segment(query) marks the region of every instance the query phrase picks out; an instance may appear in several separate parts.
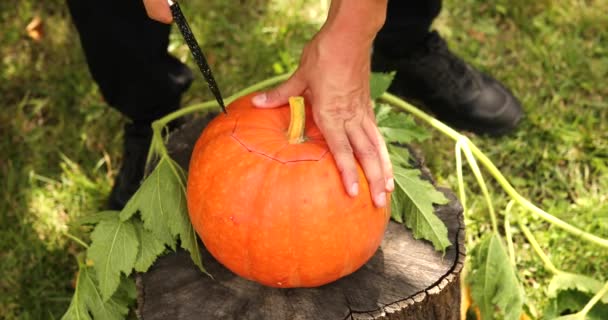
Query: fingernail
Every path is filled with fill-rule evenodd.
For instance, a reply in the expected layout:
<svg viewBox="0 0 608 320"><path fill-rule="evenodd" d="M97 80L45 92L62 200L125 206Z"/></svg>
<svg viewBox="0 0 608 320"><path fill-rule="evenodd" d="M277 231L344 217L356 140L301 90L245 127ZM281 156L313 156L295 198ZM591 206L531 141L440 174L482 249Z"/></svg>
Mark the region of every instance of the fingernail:
<svg viewBox="0 0 608 320"><path fill-rule="evenodd" d="M264 105L267 100L267 95L264 93L260 94L259 94L253 97L252 101L255 105L260 106Z"/></svg>
<svg viewBox="0 0 608 320"><path fill-rule="evenodd" d="M377 207L381 207L379 208L385 207L386 203L386 193L384 192L380 192L382 193L377 194L375 198L375 202Z"/></svg>
<svg viewBox="0 0 608 320"><path fill-rule="evenodd" d="M353 183L348 191L349 195L352 197L357 196L358 192L358 183Z"/></svg>
<svg viewBox="0 0 608 320"><path fill-rule="evenodd" d="M393 178L389 178L387 181L386 186L387 191L392 192L394 189L394 180Z"/></svg>

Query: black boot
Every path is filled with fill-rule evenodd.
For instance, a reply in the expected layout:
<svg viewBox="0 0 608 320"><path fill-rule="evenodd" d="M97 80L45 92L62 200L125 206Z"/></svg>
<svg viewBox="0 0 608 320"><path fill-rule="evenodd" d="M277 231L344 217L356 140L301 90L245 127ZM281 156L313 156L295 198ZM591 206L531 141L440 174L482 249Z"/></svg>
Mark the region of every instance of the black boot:
<svg viewBox="0 0 608 320"><path fill-rule="evenodd" d="M128 124L125 127L123 141L123 155L122 164L114 182L107 204L108 209L113 210L121 210L139 187L143 177L144 173L147 156L151 141L152 135L152 130L149 124L142 125Z"/></svg>
<svg viewBox="0 0 608 320"><path fill-rule="evenodd" d="M413 50L402 56L395 57L385 55L378 50L374 51L372 59L372 69L376 72L398 71L389 92L399 95L411 103L428 109L439 119L456 128L467 130L480 134L500 135L510 132L516 127L523 115L522 106L512 93L499 82L491 77L476 70L449 51L445 42L435 31L429 33L425 40Z"/></svg>

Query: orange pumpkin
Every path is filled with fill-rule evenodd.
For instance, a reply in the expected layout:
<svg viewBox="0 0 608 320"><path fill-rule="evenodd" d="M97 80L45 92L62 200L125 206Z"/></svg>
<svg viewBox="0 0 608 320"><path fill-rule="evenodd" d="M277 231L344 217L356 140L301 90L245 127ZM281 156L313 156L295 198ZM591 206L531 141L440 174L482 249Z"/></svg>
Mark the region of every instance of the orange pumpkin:
<svg viewBox="0 0 608 320"><path fill-rule="evenodd" d="M250 95L239 99L228 106L228 113L218 115L207 127L195 145L190 164L187 187L188 210L193 225L209 252L226 267L242 277L273 287L313 287L328 283L354 272L373 256L380 244L390 217L390 208L376 208L373 204L364 174L359 167L359 196L352 198L345 192L339 172L320 131L313 123L309 106L304 127L304 103L291 103L293 111L287 106L271 109L258 109L253 106Z"/></svg>

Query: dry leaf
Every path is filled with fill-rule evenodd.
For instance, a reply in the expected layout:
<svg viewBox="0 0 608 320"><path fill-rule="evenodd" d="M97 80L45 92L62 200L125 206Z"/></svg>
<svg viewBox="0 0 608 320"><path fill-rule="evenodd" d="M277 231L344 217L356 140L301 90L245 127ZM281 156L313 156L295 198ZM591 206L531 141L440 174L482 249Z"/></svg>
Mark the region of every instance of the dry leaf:
<svg viewBox="0 0 608 320"><path fill-rule="evenodd" d="M29 37L35 41L40 41L44 35L43 24L42 20L39 16L35 16L26 27L26 31Z"/></svg>

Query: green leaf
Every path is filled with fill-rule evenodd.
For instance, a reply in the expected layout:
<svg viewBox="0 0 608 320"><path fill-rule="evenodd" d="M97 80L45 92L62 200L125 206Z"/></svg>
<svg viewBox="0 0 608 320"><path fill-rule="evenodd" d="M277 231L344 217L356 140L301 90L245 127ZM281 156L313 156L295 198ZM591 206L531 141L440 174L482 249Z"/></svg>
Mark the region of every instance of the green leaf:
<svg viewBox="0 0 608 320"><path fill-rule="evenodd" d="M131 221L121 221L117 215L112 219L102 220L95 228L91 235L92 242L87 252L87 257L93 261L95 269L97 272L101 293L104 301L108 300L116 290L120 282L121 276L121 272L126 275L130 274L134 266L138 251L139 244L135 228Z"/></svg>
<svg viewBox="0 0 608 320"><path fill-rule="evenodd" d="M422 127L417 125L411 115L404 113L394 111L390 106L379 103L375 105L374 111L378 127L384 138L387 143L409 143L413 141L421 142L427 139L431 136L429 132Z"/></svg>
<svg viewBox="0 0 608 320"><path fill-rule="evenodd" d="M473 250L471 255L472 259L472 269L467 277L467 281L469 282L474 303L480 308L481 316L485 319L494 319L495 312L497 308L502 315L499 319L514 320L519 319L522 311L524 296L513 266L510 262L504 245L498 235L492 233L491 235L485 236L482 240Z"/></svg>
<svg viewBox="0 0 608 320"><path fill-rule="evenodd" d="M564 290L558 292L557 296L551 299L547 307L544 311L544 319L559 320L567 319L569 315L571 320L577 318L572 318L573 314L582 310L592 297L592 294L588 294L577 290ZM603 320L608 319L608 304L601 303L597 303L586 316L586 320Z"/></svg>
<svg viewBox="0 0 608 320"><path fill-rule="evenodd" d="M393 165L402 167L407 168L411 168L412 166L410 163L410 151L406 148L391 144L388 144L387 146L389 153L390 158Z"/></svg>
<svg viewBox="0 0 608 320"><path fill-rule="evenodd" d="M400 213L404 218L406 224L412 231L415 238L418 239L422 238L431 241L436 250L443 251L451 245L448 236L447 229L442 221L435 215L434 211L433 204L445 204L449 202L442 193L436 190L430 182L421 179L419 170L413 169L406 169L399 166L394 166L395 191L393 193L392 210L397 212L393 214L394 217Z"/></svg>
<svg viewBox="0 0 608 320"><path fill-rule="evenodd" d="M387 73L372 73L370 80L370 93L372 100L374 100L381 96L390 86L391 82L392 82L396 72L393 72Z"/></svg>
<svg viewBox="0 0 608 320"><path fill-rule="evenodd" d="M74 295L66 312L61 319L64 320L92 320L90 316L89 311L87 305L85 301L84 295L89 294L87 288L85 288L86 284L84 284L82 269L80 269L77 276L76 281L76 285Z"/></svg>
<svg viewBox="0 0 608 320"><path fill-rule="evenodd" d="M402 189L397 187L394 190L391 196L391 218L397 222L403 224L404 220L404 213L405 201L407 201L407 196Z"/></svg>
<svg viewBox="0 0 608 320"><path fill-rule="evenodd" d="M185 206L184 193L183 185L173 172L169 163L166 158L162 158L149 176L145 179L140 187L123 209L120 214L121 220L125 221L132 217L136 212L140 212L145 228L153 233L155 237L175 250L175 233L171 232L170 224L175 220L179 210Z"/></svg>
<svg viewBox="0 0 608 320"><path fill-rule="evenodd" d="M417 125L411 115L398 112L392 112L379 120L377 119L378 127L384 138L387 143L395 142L407 144L413 141L423 141L429 138L430 134L423 128Z"/></svg>
<svg viewBox="0 0 608 320"><path fill-rule="evenodd" d="M140 245L134 267L137 272L146 272L149 268L164 251L166 247L164 243L154 236L154 234L143 227L142 222L137 219L133 222Z"/></svg>
<svg viewBox="0 0 608 320"><path fill-rule="evenodd" d="M193 262L198 266L201 271L207 273L202 264L202 259L198 242L198 237L190 221L189 214L186 207L185 188L183 188L182 199L183 206L179 206L178 216L170 226L172 231L175 236L179 235L181 242L181 246L189 252ZM169 160L169 164L173 167L173 171L183 185L186 178L186 174L177 163L170 159Z"/></svg>
<svg viewBox="0 0 608 320"><path fill-rule="evenodd" d="M73 226L90 225L94 225L98 223L103 220L112 219L120 213L118 211L106 210L108 211L103 211L79 217L74 220L70 223Z"/></svg>
<svg viewBox="0 0 608 320"><path fill-rule="evenodd" d="M125 318L129 310L128 306L135 300L134 290L134 284L132 280L124 278L117 292L109 300L105 301L102 297L98 288L98 284L94 269L81 263L76 281L76 286L74 295L67 311L62 318L62 320L85 320L94 319L121 320Z"/></svg>
<svg viewBox="0 0 608 320"><path fill-rule="evenodd" d="M553 277L548 287L548 293L549 297L556 297L559 291L562 291L572 289L591 294L595 294L600 291L604 284L597 280L584 275L564 272L558 274ZM601 301L608 304L608 295L604 295L601 300Z"/></svg>
<svg viewBox="0 0 608 320"><path fill-rule="evenodd" d="M389 105L382 103L376 103L374 106L374 112L377 124L378 123L384 121L393 113L395 112L390 105Z"/></svg>
<svg viewBox="0 0 608 320"><path fill-rule="evenodd" d="M151 232L153 236L165 245L175 249L176 237L180 238L182 247L189 251L194 263L203 271L202 261L198 244L197 236L191 224L186 206L185 189L185 174L179 165L168 157L162 157L153 172L145 179L140 188L130 200L120 214L122 221L130 219L135 213L139 211L142 219L144 228Z"/></svg>

